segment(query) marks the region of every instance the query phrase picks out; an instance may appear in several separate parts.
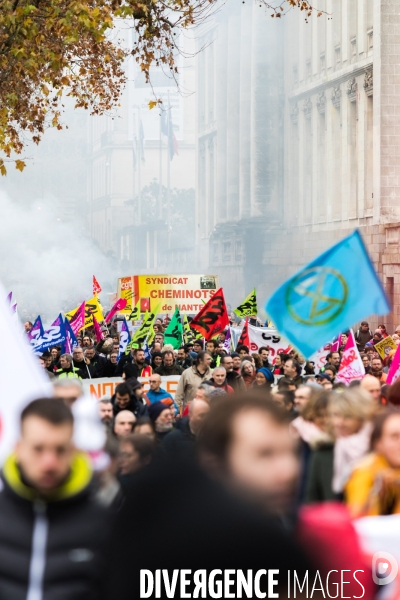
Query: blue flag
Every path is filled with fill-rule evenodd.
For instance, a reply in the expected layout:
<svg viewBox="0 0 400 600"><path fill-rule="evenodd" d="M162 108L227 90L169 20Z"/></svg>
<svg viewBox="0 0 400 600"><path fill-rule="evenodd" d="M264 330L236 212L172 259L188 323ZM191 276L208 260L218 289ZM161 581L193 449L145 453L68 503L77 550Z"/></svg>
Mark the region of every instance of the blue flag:
<svg viewBox="0 0 400 600"><path fill-rule="evenodd" d="M72 354L74 348L78 346L78 341L71 327L69 320L65 317L64 322L66 337L66 339L62 347L62 353Z"/></svg>
<svg viewBox="0 0 400 600"><path fill-rule="evenodd" d="M372 314L383 315L390 312L390 306L381 283L366 250L360 234L358 230L325 252L287 281L273 294L266 306L266 311L281 335L285 337L308 358L322 346L337 335L337 331L345 331L358 321Z"/></svg>
<svg viewBox="0 0 400 600"><path fill-rule="evenodd" d="M119 349L118 360L124 353L128 345L131 341L131 338L127 322L124 316L122 323L120 335Z"/></svg>
<svg viewBox="0 0 400 600"><path fill-rule="evenodd" d="M65 329L64 322L62 315L60 314L48 330L47 330L38 338L34 344L34 350L35 354L42 353L50 348L54 346L62 345L66 339L66 333Z"/></svg>

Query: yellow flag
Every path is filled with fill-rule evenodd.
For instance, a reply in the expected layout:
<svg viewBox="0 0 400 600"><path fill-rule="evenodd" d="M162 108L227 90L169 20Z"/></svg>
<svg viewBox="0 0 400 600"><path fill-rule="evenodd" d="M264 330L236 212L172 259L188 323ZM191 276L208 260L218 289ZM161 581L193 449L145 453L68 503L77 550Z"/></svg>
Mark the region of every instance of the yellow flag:
<svg viewBox="0 0 400 600"><path fill-rule="evenodd" d="M97 321L100 322L104 321L104 318L101 306L97 296L94 297L87 301L85 301L85 323L84 327L88 327L93 326L93 316L95 316ZM64 315L69 321L80 307L79 306Z"/></svg>

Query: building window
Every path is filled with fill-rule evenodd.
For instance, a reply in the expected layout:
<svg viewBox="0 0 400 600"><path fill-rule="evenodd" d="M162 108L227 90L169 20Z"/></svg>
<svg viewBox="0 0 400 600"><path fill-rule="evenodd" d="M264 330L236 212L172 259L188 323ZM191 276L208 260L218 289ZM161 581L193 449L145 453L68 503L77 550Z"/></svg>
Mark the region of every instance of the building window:
<svg viewBox="0 0 400 600"><path fill-rule="evenodd" d="M242 261L242 242L240 241L236 241L235 252L235 260L238 262Z"/></svg>
<svg viewBox="0 0 400 600"><path fill-rule="evenodd" d="M218 263L219 261L219 247L218 243L214 243L212 249L212 259L214 264Z"/></svg>
<svg viewBox="0 0 400 600"><path fill-rule="evenodd" d="M322 53L320 56L320 69L321 73L323 73L325 72L326 64L325 57L325 53Z"/></svg>
<svg viewBox="0 0 400 600"><path fill-rule="evenodd" d="M373 29L369 29L367 32L368 40L368 51L372 50L373 48Z"/></svg>
<svg viewBox="0 0 400 600"><path fill-rule="evenodd" d="M306 63L306 76L307 80L310 80L311 78L311 60L307 60Z"/></svg>
<svg viewBox="0 0 400 600"><path fill-rule="evenodd" d="M223 261L225 262L229 262L231 259L231 243L230 241L228 242L224 242L223 245Z"/></svg>
<svg viewBox="0 0 400 600"><path fill-rule="evenodd" d="M341 61L341 46L339 45L335 47L335 63L338 67L340 65Z"/></svg>
<svg viewBox="0 0 400 600"><path fill-rule="evenodd" d="M295 87L298 83L298 71L297 66L294 66L293 69L293 84Z"/></svg>

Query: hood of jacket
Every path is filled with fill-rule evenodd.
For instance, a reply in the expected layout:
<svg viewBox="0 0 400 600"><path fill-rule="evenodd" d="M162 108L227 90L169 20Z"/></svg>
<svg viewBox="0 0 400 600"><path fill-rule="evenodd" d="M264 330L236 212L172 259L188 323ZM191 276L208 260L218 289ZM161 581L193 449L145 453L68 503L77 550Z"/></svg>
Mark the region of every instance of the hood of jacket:
<svg viewBox="0 0 400 600"><path fill-rule="evenodd" d="M77 453L73 459L70 472L66 480L58 487L45 496L46 501L52 502L69 499L76 496L84 491L89 485L92 479L92 469L88 458L82 453ZM20 469L17 463L15 454L11 454L4 464L2 472L3 478L6 483L16 495L26 500L33 501L41 496L36 490L25 483L22 478Z"/></svg>

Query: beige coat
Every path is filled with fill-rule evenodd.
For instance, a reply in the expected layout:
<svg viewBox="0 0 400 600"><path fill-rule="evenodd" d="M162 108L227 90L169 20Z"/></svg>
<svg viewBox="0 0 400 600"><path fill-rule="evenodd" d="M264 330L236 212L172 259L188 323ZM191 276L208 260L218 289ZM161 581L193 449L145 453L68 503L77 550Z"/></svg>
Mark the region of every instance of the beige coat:
<svg viewBox="0 0 400 600"><path fill-rule="evenodd" d="M179 408L184 408L187 404L193 400L199 387L203 381L209 380L212 376L212 372L209 367L203 376L198 371L196 366L192 366L184 371L180 378L175 395L175 402Z"/></svg>

